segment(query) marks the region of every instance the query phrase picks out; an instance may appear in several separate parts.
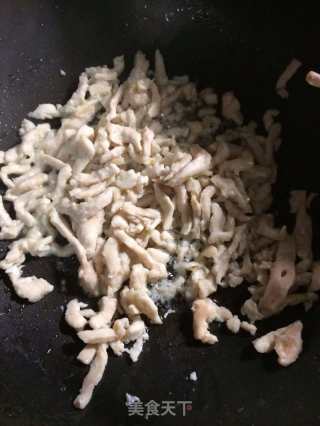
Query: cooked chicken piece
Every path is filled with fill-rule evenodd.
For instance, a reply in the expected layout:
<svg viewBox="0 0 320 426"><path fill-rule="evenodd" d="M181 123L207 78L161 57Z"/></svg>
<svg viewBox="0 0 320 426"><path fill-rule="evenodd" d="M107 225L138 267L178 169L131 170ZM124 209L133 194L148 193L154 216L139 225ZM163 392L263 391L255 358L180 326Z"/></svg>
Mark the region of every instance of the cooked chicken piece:
<svg viewBox="0 0 320 426"><path fill-rule="evenodd" d="M59 215L56 210L52 210L50 216L50 220L52 224L66 239L73 246L79 260L81 266L79 270L79 274L80 282L85 291L93 295L98 295L97 280L97 276L95 271L91 262L88 261L86 254L86 250L63 221Z"/></svg>
<svg viewBox="0 0 320 426"><path fill-rule="evenodd" d="M75 225L75 231L78 238L80 242L86 251L87 258L90 259L95 255L97 246L97 241L101 234L102 234L103 226L105 220L105 216L104 211L100 211L97 215L87 220L82 222Z"/></svg>
<svg viewBox="0 0 320 426"><path fill-rule="evenodd" d="M269 132L271 128L274 123L274 118L275 118L279 115L280 111L278 110L272 109L270 109L266 111L263 117L263 123L266 131Z"/></svg>
<svg viewBox="0 0 320 426"><path fill-rule="evenodd" d="M166 268L163 264L154 261L148 252L143 248L132 238L122 230L115 230L113 235L131 251L135 254L141 263L150 270L149 277L153 280L164 278L167 275Z"/></svg>
<svg viewBox="0 0 320 426"><path fill-rule="evenodd" d="M59 107L61 106L56 106L52 104L40 104L34 111L28 114L29 117L40 120L51 119L56 118L60 116Z"/></svg>
<svg viewBox="0 0 320 426"><path fill-rule="evenodd" d="M239 125L241 125L243 121L243 117L241 113L240 104L240 103L236 97L234 96L233 92L228 92L222 95L222 116L227 119L233 121Z"/></svg>
<svg viewBox="0 0 320 426"><path fill-rule="evenodd" d="M210 220L209 231L210 233L208 241L209 244L215 244L223 242L230 241L234 234L234 221L232 217L228 217L228 223L226 223L226 218L224 213L222 209L219 204L215 202L211 204L211 211L212 215Z"/></svg>
<svg viewBox="0 0 320 426"><path fill-rule="evenodd" d="M303 325L301 321L297 321L287 326L271 332L253 341L253 344L256 350L260 353L266 353L275 350L278 356L278 363L282 366L288 366L296 361L302 350L303 341L301 336Z"/></svg>
<svg viewBox="0 0 320 426"><path fill-rule="evenodd" d="M255 325L250 323L246 321L241 321L240 327L244 330L248 332L253 336L256 334L257 328Z"/></svg>
<svg viewBox="0 0 320 426"><path fill-rule="evenodd" d="M83 330L87 323L86 319L83 315L81 311L82 308L86 308L87 304L80 302L76 299L72 299L67 305L67 308L65 314L65 319L69 326L73 328L78 331Z"/></svg>
<svg viewBox="0 0 320 426"><path fill-rule="evenodd" d="M295 281L296 272L295 271L295 264L296 252L295 243L293 237L287 236L285 239L279 242L278 249L275 262L272 266L270 273L270 278L263 296L260 301L259 306L262 313L267 314L271 314L277 312Z"/></svg>
<svg viewBox="0 0 320 426"><path fill-rule="evenodd" d="M160 186L156 184L154 184L154 189L155 197L159 205L162 212L162 224L163 230L168 230L172 228L175 206L173 202L168 195L167 195L162 191Z"/></svg>
<svg viewBox="0 0 320 426"><path fill-rule="evenodd" d="M32 303L38 302L40 300L48 294L53 291L54 287L50 284L46 280L42 278L38 278L34 276L25 277L21 277L22 272L19 267L14 266L6 270L6 271L9 276L12 283L15 291L18 296L22 298L27 300Z"/></svg>
<svg viewBox="0 0 320 426"><path fill-rule="evenodd" d="M118 299L105 296L103 296L99 301L99 312L95 315L90 318L89 323L90 327L94 329L102 328L108 325L110 325L110 323L116 311L117 305L117 300Z"/></svg>
<svg viewBox="0 0 320 426"><path fill-rule="evenodd" d="M312 86L319 88L320 88L320 74L314 71L309 71L306 77L306 81Z"/></svg>
<svg viewBox="0 0 320 426"><path fill-rule="evenodd" d="M218 175L214 175L211 179L214 186L218 188L223 198L229 199L239 205L240 208L245 212L250 212L251 208L249 202L250 201L248 195L241 192L233 180L228 178L224 178Z"/></svg>
<svg viewBox="0 0 320 426"><path fill-rule="evenodd" d="M11 219L11 218L5 209L2 196L0 196L0 229L1 227L0 235L0 239L13 239L17 238L20 233L21 232L23 227L23 223L20 221Z"/></svg>
<svg viewBox="0 0 320 426"><path fill-rule="evenodd" d="M250 298L251 299L246 300L243 305L241 309L241 314L247 316L251 322L256 322L254 321L260 320L264 318L263 314L260 312L257 304L254 300Z"/></svg>
<svg viewBox="0 0 320 426"><path fill-rule="evenodd" d="M96 354L97 350L97 345L86 345L77 356L77 360L86 365L90 365L94 358Z"/></svg>
<svg viewBox="0 0 320 426"><path fill-rule="evenodd" d="M89 344L99 344L108 343L116 340L117 339L117 335L113 329L109 327L103 327L105 328L101 328L92 330L87 330L79 331L77 334L78 336L84 343Z"/></svg>
<svg viewBox="0 0 320 426"><path fill-rule="evenodd" d="M276 86L276 90L279 95L283 98L288 98L289 94L287 88L287 84L289 81L295 74L302 65L300 61L295 58L291 60L291 61L287 66L277 81Z"/></svg>
<svg viewBox="0 0 320 426"><path fill-rule="evenodd" d="M194 176L198 176L204 173L209 170L211 163L211 155L204 149L197 145L193 145L191 148L191 152L193 159L184 167L179 171L169 180L164 183L169 186L174 187L178 186L182 184L189 178Z"/></svg>
<svg viewBox="0 0 320 426"><path fill-rule="evenodd" d="M107 293L111 296L119 290L124 282L129 276L129 264L126 260L126 256L122 253L120 251L119 245L117 239L110 237L106 242L103 247L102 253L102 257L106 267L105 276L105 281L107 288Z"/></svg>
<svg viewBox="0 0 320 426"><path fill-rule="evenodd" d="M305 270L308 270L311 264L313 259L312 252L312 222L310 217L307 211L307 196L306 191L292 191L291 194L290 204L291 206L291 212L296 214L296 221L294 231L294 235L296 246L297 256L306 263Z"/></svg>
<svg viewBox="0 0 320 426"><path fill-rule="evenodd" d="M157 324L162 324L162 320L159 316L157 307L149 295L147 289L142 289L128 288L126 285L121 292L120 301L123 308L127 314L131 317L140 314L144 314L149 318L152 323Z"/></svg>
<svg viewBox="0 0 320 426"><path fill-rule="evenodd" d="M229 320L232 316L231 312L226 309L215 304L212 300L207 298L208 299L203 299L194 301L192 306L193 316L193 330L195 339L200 340L204 343L213 344L218 342L218 338L214 335L209 332L208 327L211 322L215 320L220 322L224 322Z"/></svg>
<svg viewBox="0 0 320 426"><path fill-rule="evenodd" d="M155 79L156 83L160 86L166 85L168 82L168 78L164 62L163 57L159 50L156 50L155 55Z"/></svg>
<svg viewBox="0 0 320 426"><path fill-rule="evenodd" d="M201 229L203 230L207 229L208 223L209 223L212 212L212 197L216 194L216 190L214 186L209 185L204 189L202 190L200 198L201 210Z"/></svg>
<svg viewBox="0 0 320 426"><path fill-rule="evenodd" d="M176 187L175 186L176 202L176 206L181 218L181 232L183 235L187 235L190 233L192 226L191 214L189 202L188 195L185 185L180 185Z"/></svg>
<svg viewBox="0 0 320 426"><path fill-rule="evenodd" d="M89 372L84 379L79 395L77 397L74 401L74 406L77 408L83 409L87 406L91 399L94 389L102 379L107 363L108 359L107 350L107 346L104 344L102 344L97 347L97 349L95 357L90 366Z"/></svg>

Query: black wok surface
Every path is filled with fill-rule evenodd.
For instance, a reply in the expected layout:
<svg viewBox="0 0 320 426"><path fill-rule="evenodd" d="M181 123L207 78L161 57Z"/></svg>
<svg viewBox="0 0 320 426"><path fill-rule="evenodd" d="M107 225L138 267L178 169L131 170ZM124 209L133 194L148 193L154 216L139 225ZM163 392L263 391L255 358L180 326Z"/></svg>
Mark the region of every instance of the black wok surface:
<svg viewBox="0 0 320 426"><path fill-rule="evenodd" d="M115 55L127 54L128 65L132 63L132 55L138 48L150 54L159 47L165 55L170 74L189 74L202 85L210 84L219 91L233 89L240 98L247 118L258 118L267 107L280 107L284 129L284 143L279 156L279 181L275 188L275 208L280 222L287 220L287 197L291 188L320 191L318 146L320 139L319 107L320 91L306 86L304 79L305 71L320 62L319 52L315 44L320 32L316 24L318 13L300 2L298 6L256 1L186 1L134 0L128 1L0 0L0 149L7 149L18 142L17 130L21 120L41 102L63 103L75 87L78 76L85 66L109 63ZM89 407L80 413L71 406L87 369L74 360L81 346L63 322L61 307L72 297L82 295L77 288L77 264L75 260L30 259L24 271L45 277L56 285L56 291L35 305L24 304L13 295L8 281L2 273L0 280L0 426L70 426L139 425L148 422L139 416L129 417L125 403L125 392L137 395L144 401L191 400L193 409L184 416L150 417L148 423L158 425L219 425L230 426L297 425L312 426L320 423L319 389L320 381L320 307L316 306L306 314L302 308L288 309L281 317L262 322L261 333L300 317L304 323L304 351L298 362L289 368L278 368L274 355L258 355L252 349L249 337L245 333L234 336L220 328L217 332L221 343L210 348L193 341L191 330L192 320L190 311L181 305L177 314L169 315L164 326L150 328L150 338L138 363L133 365L126 359L110 357L108 370ZM277 77L293 56L299 57L305 65L290 83L290 101L283 101L273 92ZM244 290L219 292L217 298L233 309L239 308L246 295ZM316 199L312 206L315 225L315 254L320 255L319 203ZM194 370L198 371L198 382L191 382L185 378ZM0 256L5 256L6 244L0 243ZM66 70L67 76L61 77L59 69ZM67 289L60 283L65 278Z"/></svg>

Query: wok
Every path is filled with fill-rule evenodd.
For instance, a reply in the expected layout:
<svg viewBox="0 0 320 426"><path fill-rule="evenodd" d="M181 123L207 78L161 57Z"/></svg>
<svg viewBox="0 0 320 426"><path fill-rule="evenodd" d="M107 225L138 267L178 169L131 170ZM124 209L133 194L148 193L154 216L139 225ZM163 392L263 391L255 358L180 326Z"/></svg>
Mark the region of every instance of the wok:
<svg viewBox="0 0 320 426"><path fill-rule="evenodd" d="M2 0L0 14L0 147L5 150L18 142L17 129L22 119L41 102L63 103L73 91L80 73L87 66L109 63L115 55L125 54L130 68L134 52L139 49L150 55L159 47L164 55L170 75L188 74L202 86L211 85L219 92L232 88L240 99L247 119L258 119L267 107L279 107L284 128L283 137L284 142L279 155L279 176L275 189L275 211L279 222L289 223L287 199L290 189L319 190L318 144L320 139L319 109L320 92L304 83L305 72L320 63L320 58L315 44L320 32L316 24L318 13L309 5L289 6L282 2L186 0L77 1L73 0ZM222 328L217 331L221 343L210 347L196 343L192 337L192 319L190 309L180 304L177 313L169 316L163 327L151 327L150 337L138 363L132 365L124 359L110 357L107 371L88 408L80 413L71 406L87 370L74 360L80 345L62 319L62 307L71 297L82 295L77 286L77 261L73 258L64 261L51 259L28 260L25 270L44 277L56 285L56 290L38 304L25 304L15 297L5 276L1 275L0 298L0 426L137 425L147 422L139 416L129 416L125 402L125 392L140 396L142 401L192 400L192 410L185 416L150 417L148 423L159 425L183 424L188 425L260 426L267 425L317 425L320 420L319 396L320 374L320 308L316 305L308 314L301 308L290 308L278 317L262 322L260 332L267 331L300 317L304 323L304 351L297 363L288 368L277 367L275 355L256 355L247 335L231 335ZM274 93L275 80L294 55L303 62L303 67L291 81L289 101L284 101ZM241 290L218 292L217 298L234 310L239 309L247 293ZM315 199L312 208L314 223L314 247L316 258L320 253L320 203ZM193 382L185 378L195 369L199 381ZM1 242L1 257L5 254L6 244ZM66 70L66 77L60 76L60 69Z"/></svg>

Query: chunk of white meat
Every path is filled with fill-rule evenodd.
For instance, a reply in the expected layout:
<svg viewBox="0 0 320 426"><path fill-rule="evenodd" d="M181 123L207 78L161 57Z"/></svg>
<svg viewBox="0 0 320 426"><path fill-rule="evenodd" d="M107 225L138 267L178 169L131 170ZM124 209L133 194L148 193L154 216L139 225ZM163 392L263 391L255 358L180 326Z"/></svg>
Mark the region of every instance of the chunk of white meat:
<svg viewBox="0 0 320 426"><path fill-rule="evenodd" d="M306 80L308 84L315 87L320 88L320 74L314 71L309 71L306 76Z"/></svg>
<svg viewBox="0 0 320 426"><path fill-rule="evenodd" d="M259 307L262 313L267 314L275 313L281 306L289 292L295 281L296 274L295 265L296 251L294 238L288 235L285 239L279 242L276 259L272 266L268 283L262 298L260 299Z"/></svg>
<svg viewBox="0 0 320 426"><path fill-rule="evenodd" d="M288 366L296 361L302 351L303 341L301 336L303 325L301 321L295 321L295 322L287 326L271 332L253 341L253 344L256 350L260 353L266 353L275 350L278 356L278 363L282 366Z"/></svg>
<svg viewBox="0 0 320 426"><path fill-rule="evenodd" d="M175 207L174 203L167 194L165 194L164 190L163 192L160 186L156 184L154 184L154 189L155 197L160 207L162 214L162 224L163 230L170 230L172 227L174 215Z"/></svg>
<svg viewBox="0 0 320 426"><path fill-rule="evenodd" d="M96 354L97 350L97 345L86 345L80 352L77 357L77 360L84 364L85 365L90 365L94 358Z"/></svg>
<svg viewBox="0 0 320 426"><path fill-rule="evenodd" d="M300 61L295 58L290 61L290 62L282 73L278 79L276 83L276 90L279 95L280 96L285 99L289 97L289 93L287 89L287 84L289 81L295 74L301 66L302 64Z"/></svg>
<svg viewBox="0 0 320 426"><path fill-rule="evenodd" d="M201 299L194 301L192 306L193 316L193 331L195 339L199 340L203 343L214 344L218 342L218 338L213 334L209 331L208 327L211 322L215 320L221 322L227 321L233 317L232 313L228 310L226 308L220 307L210 299Z"/></svg>
<svg viewBox="0 0 320 426"><path fill-rule="evenodd" d="M235 181L229 178L225 178L219 175L214 175L211 179L211 181L215 187L219 190L223 198L232 200L245 212L251 212L250 199L246 193L242 193L235 183Z"/></svg>
<svg viewBox="0 0 320 426"><path fill-rule="evenodd" d="M60 149L58 153L58 159L65 162L71 162L72 166L73 173L76 175L82 172L89 163L95 154L95 149L94 145L91 140L94 135L94 131L92 127L85 125L79 128L75 135L71 140L64 143Z"/></svg>
<svg viewBox="0 0 320 426"><path fill-rule="evenodd" d="M68 325L78 331L84 329L87 323L87 319L84 317L82 312L81 311L82 308L86 308L87 304L80 302L76 299L74 299L69 302L68 302L65 314L65 319Z"/></svg>
<svg viewBox="0 0 320 426"><path fill-rule="evenodd" d="M21 277L21 270L18 266L14 266L6 270L6 271L9 276L12 283L15 291L18 296L22 298L27 300L32 303L38 302L40 300L48 294L53 291L54 288L49 282L42 278L38 278L34 276L26 277Z"/></svg>
<svg viewBox="0 0 320 426"><path fill-rule="evenodd" d="M102 233L105 216L103 209L96 215L87 220L82 222L75 225L75 231L78 238L80 242L86 251L87 258L90 259L95 255L97 247L97 241Z"/></svg>
<svg viewBox="0 0 320 426"><path fill-rule="evenodd" d="M153 280L161 279L167 276L166 268L162 263L156 262L148 252L136 242L136 240L131 237L122 230L114 230L114 236L132 252L139 260L144 266L150 270L149 277Z"/></svg>
<svg viewBox="0 0 320 426"><path fill-rule="evenodd" d="M219 203L215 202L211 204L211 216L209 228L209 238L208 240L209 244L218 244L224 242L230 241L233 237L234 233L234 219L230 216L226 217Z"/></svg>
<svg viewBox="0 0 320 426"><path fill-rule="evenodd" d="M155 56L155 79L156 83L160 86L166 85L168 82L168 78L167 74L163 57L160 51L156 49Z"/></svg>
<svg viewBox="0 0 320 426"><path fill-rule="evenodd" d="M211 185L208 185L207 187L203 189L200 196L201 214L201 229L203 230L207 229L210 219L212 211L212 197L215 195L216 191L215 187Z"/></svg>
<svg viewBox="0 0 320 426"><path fill-rule="evenodd" d="M143 314L147 316L153 324L162 324L162 321L158 313L158 309L148 293L147 289L142 289L128 288L126 285L121 292L120 299L121 304L126 313L131 317L139 314Z"/></svg>
<svg viewBox="0 0 320 426"><path fill-rule="evenodd" d="M290 201L291 208L291 212L296 214L296 219L295 226L293 234L295 239L297 256L306 263L305 270L309 269L313 259L312 250L312 223L311 218L307 211L307 196L306 191L292 191Z"/></svg>
<svg viewBox="0 0 320 426"><path fill-rule="evenodd" d="M190 232L192 228L192 224L191 213L188 195L185 185L180 185L175 187L176 203L177 211L179 212L181 220L181 233L184 235L188 235Z"/></svg>
<svg viewBox="0 0 320 426"><path fill-rule="evenodd" d="M233 92L228 92L223 94L222 99L222 116L227 119L233 121L239 125L243 124L243 117L241 112L240 103L238 99L235 96Z"/></svg>
<svg viewBox="0 0 320 426"><path fill-rule="evenodd" d="M94 329L102 328L110 324L113 317L116 311L117 307L117 300L118 299L106 296L103 296L99 301L98 306L99 304L99 312L90 318L89 323L90 327Z"/></svg>
<svg viewBox="0 0 320 426"><path fill-rule="evenodd" d="M166 185L173 187L179 186L185 182L188 178L201 175L208 171L210 169L211 161L211 155L204 149L197 145L192 145L191 149L192 159L190 162L181 169L171 178L167 181L165 181Z"/></svg>
<svg viewBox="0 0 320 426"><path fill-rule="evenodd" d="M0 239L14 239L18 237L22 230L24 225L21 221L12 219L5 209L2 196L0 196L0 229L1 227L0 235Z"/></svg>
<svg viewBox="0 0 320 426"><path fill-rule="evenodd" d="M95 357L90 366L89 372L84 379L81 389L79 394L74 401L74 406L77 408L83 409L87 406L91 399L95 387L98 385L102 378L108 361L107 347L104 343L98 346Z"/></svg>
<svg viewBox="0 0 320 426"><path fill-rule="evenodd" d="M116 340L117 339L117 335L113 329L109 327L103 327L105 328L101 328L92 330L87 330L79 331L77 334L80 339L86 344L97 344L108 343Z"/></svg>
<svg viewBox="0 0 320 426"><path fill-rule="evenodd" d="M118 291L129 276L129 269L130 265L128 256L124 253L121 253L117 239L110 237L106 242L103 247L102 252L102 256L105 266L105 282L107 294L111 296Z"/></svg>
<svg viewBox="0 0 320 426"><path fill-rule="evenodd" d="M60 107L58 104L57 106L52 104L40 104L34 111L28 114L29 117L32 118L40 120L51 119L55 118L60 117L60 113L59 111Z"/></svg>
<svg viewBox="0 0 320 426"><path fill-rule="evenodd" d="M92 264L92 262L88 261L85 248L83 246L64 222L56 210L53 209L50 214L50 222L73 247L81 265L79 269L79 273L80 283L85 291L87 291L89 294L97 296L99 293L98 280L97 275Z"/></svg>

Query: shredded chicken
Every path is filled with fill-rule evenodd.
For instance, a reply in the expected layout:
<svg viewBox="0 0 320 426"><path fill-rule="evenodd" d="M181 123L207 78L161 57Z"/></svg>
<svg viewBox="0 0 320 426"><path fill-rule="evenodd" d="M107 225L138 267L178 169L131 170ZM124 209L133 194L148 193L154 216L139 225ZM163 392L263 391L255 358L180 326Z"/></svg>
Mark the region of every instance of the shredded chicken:
<svg viewBox="0 0 320 426"><path fill-rule="evenodd" d="M287 98L289 97L289 93L287 89L287 84L289 81L295 74L301 66L302 64L300 61L294 58L291 61L287 66L277 81L276 86L277 93L283 98Z"/></svg>
<svg viewBox="0 0 320 426"><path fill-rule="evenodd" d="M312 254L312 227L307 194L303 191L292 192L291 209L297 218L293 234L288 234L286 226L277 227L270 209L272 204L272 189L277 173L275 154L281 144L281 128L276 110L268 110L263 117L264 130L259 134L257 122L245 122L240 103L232 91L219 97L212 89L199 90L186 76L169 79L161 52L156 51L154 79L144 53L137 52L132 70L126 81L120 80L125 65L123 57L114 58L113 66L90 67L81 74L78 87L66 105L41 104L28 116L32 119L43 120L60 119L59 129L51 127L50 122L37 124L25 119L20 128L21 144L0 154L0 177L8 189L0 199L0 238L12 240L0 266L8 275L17 294L35 303L54 289L44 278L22 276L22 269L28 255L39 257L54 255L60 257L77 255L79 283L86 294L97 299L97 309L74 298L66 305L65 320L73 328L84 345L77 359L90 368L74 405L84 409L104 372L110 350L117 356L129 355L133 362L137 361L148 338L148 324L163 324L158 304L166 304L179 294L192 304L194 337L204 343L215 344L219 338L208 329L212 321L223 322L232 334L244 330L254 336L257 330L256 322L291 305L302 303L308 308L318 299L314 292L320 289L319 267ZM210 299L220 287L235 287L249 281L250 297L241 308L241 313L249 322ZM274 332L267 350L276 349L283 364L293 361L299 352L298 325L288 331ZM277 91L287 97L286 83L301 64L295 60L278 81ZM311 71L307 81L317 86L318 75ZM287 351L287 342L297 342L296 346ZM9 215L9 202L15 213Z"/></svg>
<svg viewBox="0 0 320 426"><path fill-rule="evenodd" d="M275 350L278 356L278 363L282 366L288 366L297 360L302 350L303 343L301 335L303 327L302 321L296 321L290 325L271 332L253 341L253 344L256 350L260 353L266 353Z"/></svg>

